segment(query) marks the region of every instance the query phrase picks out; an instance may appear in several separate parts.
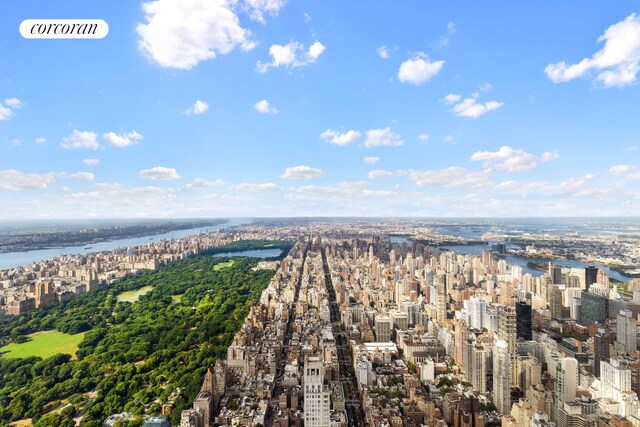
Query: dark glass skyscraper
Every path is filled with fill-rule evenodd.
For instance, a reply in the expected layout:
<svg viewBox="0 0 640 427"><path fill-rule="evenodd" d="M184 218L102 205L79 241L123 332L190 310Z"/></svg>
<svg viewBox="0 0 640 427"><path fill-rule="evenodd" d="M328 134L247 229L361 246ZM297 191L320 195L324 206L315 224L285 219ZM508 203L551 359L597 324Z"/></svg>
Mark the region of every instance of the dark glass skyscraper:
<svg viewBox="0 0 640 427"><path fill-rule="evenodd" d="M597 268L593 266L589 266L585 268L585 282L586 290L588 290L591 285L597 282L598 268Z"/></svg>
<svg viewBox="0 0 640 427"><path fill-rule="evenodd" d="M521 338L525 340L532 340L532 306L524 302L516 302L516 310L517 338Z"/></svg>

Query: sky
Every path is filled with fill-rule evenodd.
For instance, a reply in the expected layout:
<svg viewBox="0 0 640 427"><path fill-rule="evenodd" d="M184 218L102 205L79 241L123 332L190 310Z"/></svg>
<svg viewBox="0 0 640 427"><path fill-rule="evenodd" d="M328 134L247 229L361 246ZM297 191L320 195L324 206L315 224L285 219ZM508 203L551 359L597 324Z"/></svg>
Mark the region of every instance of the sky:
<svg viewBox="0 0 640 427"><path fill-rule="evenodd" d="M542 216L638 216L640 212L640 18L636 1L500 2L477 1L197 0L106 1L25 0L0 3L0 219L77 218L319 216L497 217ZM105 39L24 39L18 29L24 19L102 19L110 25Z"/></svg>

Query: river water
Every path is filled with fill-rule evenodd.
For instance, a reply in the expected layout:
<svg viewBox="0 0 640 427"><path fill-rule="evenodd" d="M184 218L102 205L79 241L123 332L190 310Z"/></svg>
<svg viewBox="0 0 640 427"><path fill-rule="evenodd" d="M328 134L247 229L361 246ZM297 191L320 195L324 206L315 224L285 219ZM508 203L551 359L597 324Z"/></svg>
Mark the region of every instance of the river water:
<svg viewBox="0 0 640 427"><path fill-rule="evenodd" d="M253 221L247 219L232 219L225 223L206 227L177 230L166 233L146 236L108 241L82 246L74 246L18 252L9 252L0 254L0 270L29 265L33 262L52 259L62 255L83 254L106 251L111 251L123 247L130 247L143 245L152 241L175 239L213 231L249 223Z"/></svg>
<svg viewBox="0 0 640 427"><path fill-rule="evenodd" d="M552 262L556 265L563 267L569 267L584 268L588 266L593 266L605 270L609 277L623 282L627 282L631 279L605 266L597 264L588 264L577 261L567 260L558 260ZM523 274L528 273L536 277L546 273L540 270L534 269L527 266L527 262L539 262L546 265L549 261L532 258L517 258L509 256L504 257L508 264L520 266L523 270ZM478 255L482 255L482 250L486 247L480 244L474 245L452 245L440 246L440 249L444 249L463 254ZM405 238L400 236L387 236L392 243L401 244L407 244L411 246L412 242Z"/></svg>

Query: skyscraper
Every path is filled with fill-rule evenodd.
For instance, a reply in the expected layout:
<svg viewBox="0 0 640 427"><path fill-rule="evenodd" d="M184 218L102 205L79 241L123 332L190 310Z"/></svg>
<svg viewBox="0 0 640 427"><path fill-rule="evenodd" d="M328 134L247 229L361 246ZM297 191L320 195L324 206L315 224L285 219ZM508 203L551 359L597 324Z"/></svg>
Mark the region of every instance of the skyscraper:
<svg viewBox="0 0 640 427"><path fill-rule="evenodd" d="M548 269L548 273L551 278L552 282L551 283L555 285L557 284L561 284L562 276L562 270L560 266L557 266L551 263L549 263Z"/></svg>
<svg viewBox="0 0 640 427"><path fill-rule="evenodd" d="M330 390L324 385L323 362L317 357L308 357L305 362L304 373L304 423L305 427L327 427L331 425L330 416Z"/></svg>
<svg viewBox="0 0 640 427"><path fill-rule="evenodd" d="M447 292L447 275L441 271L437 273L434 282L434 286L436 289L436 319L442 324L446 319L448 297Z"/></svg>
<svg viewBox="0 0 640 427"><path fill-rule="evenodd" d="M598 268L597 268L593 266L589 266L585 268L585 289L588 290L591 285L597 282Z"/></svg>
<svg viewBox="0 0 640 427"><path fill-rule="evenodd" d="M628 310L623 310L617 315L616 330L616 350L620 353L629 354L635 352L637 348L637 335L636 320L633 316L632 312Z"/></svg>
<svg viewBox="0 0 640 427"><path fill-rule="evenodd" d="M376 341L381 342L391 342L391 324L389 316L375 316L375 331Z"/></svg>
<svg viewBox="0 0 640 427"><path fill-rule="evenodd" d="M601 361L608 361L610 357L610 346L612 342L612 337L608 330L603 328L599 328L597 332L594 336L594 375L599 378L601 374Z"/></svg>
<svg viewBox="0 0 640 427"><path fill-rule="evenodd" d="M581 319L581 324L586 325L596 323L603 324L608 316L608 301L606 297L590 292L582 292Z"/></svg>
<svg viewBox="0 0 640 427"><path fill-rule="evenodd" d="M517 334L517 338L521 338L528 341L532 340L532 306L522 301L516 303L516 312Z"/></svg>
<svg viewBox="0 0 640 427"><path fill-rule="evenodd" d="M493 397L494 403L500 413L506 415L510 413L511 406L510 395L510 356L507 342L501 339L495 343L493 354Z"/></svg>

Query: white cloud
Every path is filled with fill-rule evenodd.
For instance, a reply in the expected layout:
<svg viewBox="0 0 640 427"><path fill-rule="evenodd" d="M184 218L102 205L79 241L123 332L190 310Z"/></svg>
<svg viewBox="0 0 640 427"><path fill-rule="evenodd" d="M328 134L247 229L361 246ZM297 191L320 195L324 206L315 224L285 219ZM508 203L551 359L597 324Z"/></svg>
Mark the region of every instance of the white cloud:
<svg viewBox="0 0 640 427"><path fill-rule="evenodd" d="M176 68L189 70L202 61L214 58L220 54L227 54L239 46L244 50L249 50L256 45L249 30L242 27L234 8L238 2L232 0L156 0L143 3L146 23L138 24L136 29L139 36L139 49L162 67ZM249 4L254 12L252 16L256 17L273 2L253 1L249 0Z"/></svg>
<svg viewBox="0 0 640 427"><path fill-rule="evenodd" d="M93 173L87 172L79 172L75 173L66 175L66 178L74 180L80 180L93 181L95 177Z"/></svg>
<svg viewBox="0 0 640 427"><path fill-rule="evenodd" d="M439 73L446 61L436 61L430 62L429 57L424 53L420 52L410 59L402 63L399 69L398 76L399 81L405 83L410 83L416 85L420 85L426 82Z"/></svg>
<svg viewBox="0 0 640 427"><path fill-rule="evenodd" d="M610 175L615 176L619 176L626 175L638 169L638 165L617 165L612 167L608 169L608 171Z"/></svg>
<svg viewBox="0 0 640 427"><path fill-rule="evenodd" d="M258 61L256 65L256 72L265 73L272 68L277 68L281 66L285 68L300 68L316 62L319 57L323 54L326 48L323 44L318 41L314 42L307 50L303 44L293 41L285 45L281 45L275 44L270 47L269 53L272 58L271 62L265 63Z"/></svg>
<svg viewBox="0 0 640 427"><path fill-rule="evenodd" d="M311 16L307 13L305 13L307 12L303 13L304 18L306 22L310 22L312 20Z"/></svg>
<svg viewBox="0 0 640 427"><path fill-rule="evenodd" d="M12 117L13 113L13 112L10 108L6 107L0 103L0 121L3 121L8 120Z"/></svg>
<svg viewBox="0 0 640 427"><path fill-rule="evenodd" d="M557 196L569 196L576 197L587 196L596 194L603 195L608 190L593 188L590 183L596 175L590 173L580 176L575 176L559 182L538 181L528 182L522 182L514 180L505 181L496 185L495 189L520 195L521 196L526 196L532 193L540 194L546 198L550 195Z"/></svg>
<svg viewBox="0 0 640 427"><path fill-rule="evenodd" d="M556 160L560 157L559 153L555 150L553 151L546 151L541 155L541 159L539 159L543 162L548 162Z"/></svg>
<svg viewBox="0 0 640 427"><path fill-rule="evenodd" d="M143 178L153 180L175 180L181 178L175 168L171 168L159 166L148 169L141 170L138 175Z"/></svg>
<svg viewBox="0 0 640 427"><path fill-rule="evenodd" d="M367 164L374 164L380 161L380 159L379 157L371 156L369 157L364 157L363 161Z"/></svg>
<svg viewBox="0 0 640 427"><path fill-rule="evenodd" d="M196 100L194 104L186 110L185 109L185 114L189 115L196 114L202 114L209 110L209 105L205 102L200 100Z"/></svg>
<svg viewBox="0 0 640 427"><path fill-rule="evenodd" d="M316 178L322 175L324 173L321 169L308 166L304 165L299 165L301 166L288 167L281 176L282 178L289 179L311 179Z"/></svg>
<svg viewBox="0 0 640 427"><path fill-rule="evenodd" d="M495 110L503 106L503 102L489 101L485 103L480 103L477 101L477 97L467 98L460 102L460 96L451 94L444 98L445 103L449 104L456 103L452 110L456 116L476 118L482 116L490 111Z"/></svg>
<svg viewBox="0 0 640 427"><path fill-rule="evenodd" d="M404 144L404 142L401 136L393 133L389 127L382 129L373 129L366 131L366 139L364 143L365 147L382 146L391 146L396 147Z"/></svg>
<svg viewBox="0 0 640 427"><path fill-rule="evenodd" d="M20 108L23 104L23 102L17 98L9 98L4 100L4 105L0 102L0 121L8 120L14 115L14 110Z"/></svg>
<svg viewBox="0 0 640 427"><path fill-rule="evenodd" d="M201 188L211 188L223 186L226 183L220 179L213 181L209 181L201 178L197 178L192 182L187 184L182 187L185 190L189 190Z"/></svg>
<svg viewBox="0 0 640 427"><path fill-rule="evenodd" d="M19 139L15 138L10 141L10 145L15 146L20 146L22 145L22 141Z"/></svg>
<svg viewBox="0 0 640 427"><path fill-rule="evenodd" d="M452 94L450 93L443 98L443 101L447 104L452 104L457 102L460 101L461 97L461 95L457 94Z"/></svg>
<svg viewBox="0 0 640 427"><path fill-rule="evenodd" d="M606 87L623 86L636 82L637 75L640 70L640 19L634 12L624 20L611 26L598 38L598 42L604 42L604 47L589 58L584 58L578 63L569 65L564 61L549 65L544 69L547 76L555 83L561 83L585 76L592 77L594 81L602 84Z"/></svg>
<svg viewBox="0 0 640 427"><path fill-rule="evenodd" d="M273 16L277 16L279 12L284 6L286 4L286 0L244 0L244 6L248 11L251 18L252 19L261 23L265 23L264 13L268 13Z"/></svg>
<svg viewBox="0 0 640 427"><path fill-rule="evenodd" d="M259 184L255 183L242 183L233 185L233 188L238 190L257 191L276 191L281 189L277 184L273 183L263 183Z"/></svg>
<svg viewBox="0 0 640 427"><path fill-rule="evenodd" d="M59 145L63 148L68 149L90 149L97 150L100 146L97 139L97 133L89 131L82 131L74 130L72 134L64 138L63 137L63 142Z"/></svg>
<svg viewBox="0 0 640 427"><path fill-rule="evenodd" d="M274 107L265 99L259 101L254 104L254 109L259 112L261 113L268 114L277 114L279 111Z"/></svg>
<svg viewBox="0 0 640 427"><path fill-rule="evenodd" d="M420 134L418 137L419 140L425 142L430 140L430 136L427 134Z"/></svg>
<svg viewBox="0 0 640 427"><path fill-rule="evenodd" d="M43 137L39 137L35 139L35 142L38 144L42 144L46 142L46 139Z"/></svg>
<svg viewBox="0 0 640 427"><path fill-rule="evenodd" d="M488 164L495 164L496 168L504 170L508 172L518 172L530 170L537 166L536 157L532 154L519 149L514 149L508 146L502 146L497 152L481 151L474 153L471 157L471 161L482 161Z"/></svg>
<svg viewBox="0 0 640 427"><path fill-rule="evenodd" d="M355 142L361 138L361 131L350 130L346 132L342 133L329 129L319 135L322 139L328 142L336 145L343 146L351 144Z"/></svg>
<svg viewBox="0 0 640 427"><path fill-rule="evenodd" d="M632 146L627 147L627 151L633 152L640 151L640 146L636 145Z"/></svg>
<svg viewBox="0 0 640 427"><path fill-rule="evenodd" d="M102 141L110 145L120 148L126 147L131 145L143 139L142 135L133 130L134 131L122 134L117 134L113 132L104 133L102 136Z"/></svg>
<svg viewBox="0 0 640 427"><path fill-rule="evenodd" d="M417 186L432 186L455 187L463 186L476 187L483 187L491 184L489 174L490 170L474 171L459 167L448 167L440 170L428 171L411 171L409 175L410 179L415 182Z"/></svg>
<svg viewBox="0 0 640 427"><path fill-rule="evenodd" d="M25 173L14 170L0 170L0 190L38 189L46 189L54 180L54 175L50 173L45 173L41 174L37 173Z"/></svg>
<svg viewBox="0 0 640 427"><path fill-rule="evenodd" d="M14 97L14 98L5 99L4 104L5 102L5 105L13 109L15 109L20 108L23 104L23 102L19 99Z"/></svg>
<svg viewBox="0 0 640 427"><path fill-rule="evenodd" d="M448 135L444 136L442 141L445 143L453 143L455 139L455 137L451 135Z"/></svg>
<svg viewBox="0 0 640 427"><path fill-rule="evenodd" d="M386 178L391 177L397 175L393 172L392 172L384 170L374 170L369 172L368 173L368 177L371 179L375 179Z"/></svg>
<svg viewBox="0 0 640 427"><path fill-rule="evenodd" d="M389 51L387 47L388 46L383 45L379 47L378 47L376 51L379 57L385 59L389 58Z"/></svg>
<svg viewBox="0 0 640 427"><path fill-rule="evenodd" d="M84 158L83 163L89 166L96 166L101 162L97 159L85 159Z"/></svg>
<svg viewBox="0 0 640 427"><path fill-rule="evenodd" d="M487 83L480 85L479 90L483 92L487 92L492 90L493 88L492 84L487 82Z"/></svg>
<svg viewBox="0 0 640 427"><path fill-rule="evenodd" d="M449 34L451 34L455 33L457 28L455 23L450 21L447 25L447 30Z"/></svg>

